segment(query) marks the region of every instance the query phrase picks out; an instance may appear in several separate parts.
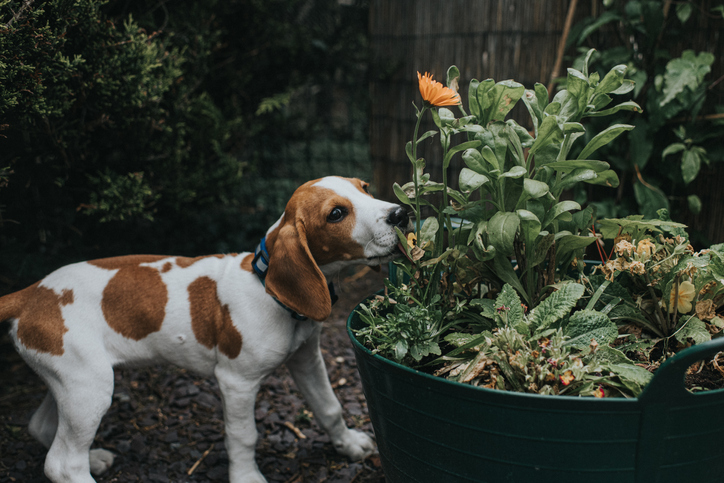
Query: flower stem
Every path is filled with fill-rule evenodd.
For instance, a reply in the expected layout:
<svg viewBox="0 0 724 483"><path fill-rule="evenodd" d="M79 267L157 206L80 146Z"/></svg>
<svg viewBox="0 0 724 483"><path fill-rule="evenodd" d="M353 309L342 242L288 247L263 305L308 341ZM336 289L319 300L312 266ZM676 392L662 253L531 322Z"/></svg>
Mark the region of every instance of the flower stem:
<svg viewBox="0 0 724 483"><path fill-rule="evenodd" d="M419 198L419 184L417 164L417 142L419 129L424 112L429 108L423 104L422 110L419 111L417 121L413 136L412 155L413 153L413 175L415 199L416 237L420 235L421 221L421 214Z"/></svg>

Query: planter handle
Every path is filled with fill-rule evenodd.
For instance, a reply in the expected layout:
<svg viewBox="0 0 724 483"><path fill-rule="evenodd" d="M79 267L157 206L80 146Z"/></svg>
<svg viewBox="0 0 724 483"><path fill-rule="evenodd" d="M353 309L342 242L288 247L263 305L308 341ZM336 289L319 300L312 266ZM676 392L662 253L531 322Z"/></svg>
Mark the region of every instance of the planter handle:
<svg viewBox="0 0 724 483"><path fill-rule="evenodd" d="M655 401L671 401L675 399L683 399L698 396L690 392L684 387L684 379L686 371L693 363L710 357L724 350L724 336L710 341L690 347L664 362L656 371L653 377L639 398L642 402L651 403Z"/></svg>

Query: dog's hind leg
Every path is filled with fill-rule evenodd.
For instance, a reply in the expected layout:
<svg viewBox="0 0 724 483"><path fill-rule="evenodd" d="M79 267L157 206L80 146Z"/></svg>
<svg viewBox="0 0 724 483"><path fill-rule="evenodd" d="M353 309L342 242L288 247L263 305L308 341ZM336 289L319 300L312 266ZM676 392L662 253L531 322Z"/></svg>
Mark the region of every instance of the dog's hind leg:
<svg viewBox="0 0 724 483"><path fill-rule="evenodd" d="M47 448L50 448L56 434L58 422L57 410L55 400L49 390L40 406L36 411L31 418L28 428L30 434Z"/></svg>
<svg viewBox="0 0 724 483"><path fill-rule="evenodd" d="M98 364L94 365L85 365L81 372L76 366L74 371L62 371L63 378L48 378L47 382L53 395L57 413L57 430L45 460L45 475L54 482L90 483L94 481L91 475L91 471L96 474L106 470L112 464L113 454L103 449L89 450L100 422L111 403L113 388L113 370L110 365Z"/></svg>

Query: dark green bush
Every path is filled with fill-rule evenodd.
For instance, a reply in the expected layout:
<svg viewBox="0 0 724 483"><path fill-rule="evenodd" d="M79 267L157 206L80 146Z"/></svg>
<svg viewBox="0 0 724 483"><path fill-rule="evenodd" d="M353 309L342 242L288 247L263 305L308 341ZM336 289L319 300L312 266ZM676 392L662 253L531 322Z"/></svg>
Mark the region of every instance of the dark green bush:
<svg viewBox="0 0 724 483"><path fill-rule="evenodd" d="M600 217L619 217L639 213L651 218L657 218L657 210L668 209L673 218L680 221L702 211L702 201L692 183L707 164L724 161L724 149L720 140L724 137L724 92L721 88L722 79L711 75L712 69L721 64L721 42L712 41L724 25L721 6L712 9L717 2L670 2L658 0L604 1L605 10L599 16L586 19L573 28L569 41L578 48L582 59L590 46L599 50L592 60L595 69L602 75L616 65L626 65L629 78L635 82L635 89L628 95L644 109L643 113L619 112L614 122L632 124L637 126L623 141L611 144L596 155L610 162L621 178L617 196L595 203ZM576 200L601 199L606 193L589 194L579 190ZM712 240L697 240L705 246Z"/></svg>
<svg viewBox="0 0 724 483"><path fill-rule="evenodd" d="M49 268L73 260L139 251L190 253L246 249L235 237L246 230L239 215L250 210L238 202L246 174L259 158L257 137L279 143L284 134L306 123L320 124L303 110L291 106L315 84L336 79L341 85L358 71L364 53L364 31L359 8L342 8L336 0L230 0L226 1L90 0L0 0L0 265L12 277L37 277ZM317 89L312 96L321 107L328 97ZM275 166L266 164L264 174L274 176Z"/></svg>

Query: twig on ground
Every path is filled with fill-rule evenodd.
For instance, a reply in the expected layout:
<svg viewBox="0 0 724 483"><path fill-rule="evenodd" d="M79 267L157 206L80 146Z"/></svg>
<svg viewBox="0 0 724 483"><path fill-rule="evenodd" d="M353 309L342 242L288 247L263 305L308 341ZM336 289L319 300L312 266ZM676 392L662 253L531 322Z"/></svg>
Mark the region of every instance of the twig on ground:
<svg viewBox="0 0 724 483"><path fill-rule="evenodd" d="M191 476L201 463L208 455L212 450L214 448L214 444L212 443L211 445L194 464L187 472L188 475Z"/></svg>

